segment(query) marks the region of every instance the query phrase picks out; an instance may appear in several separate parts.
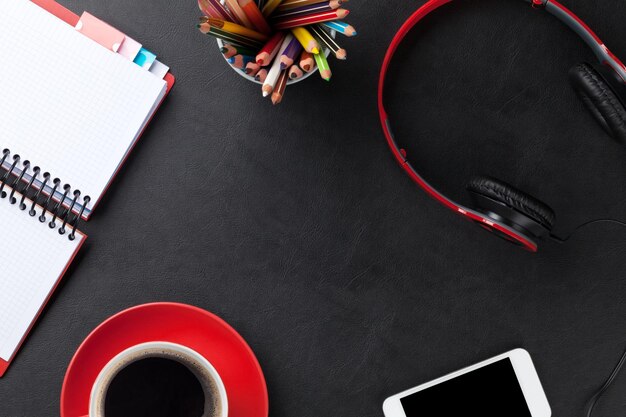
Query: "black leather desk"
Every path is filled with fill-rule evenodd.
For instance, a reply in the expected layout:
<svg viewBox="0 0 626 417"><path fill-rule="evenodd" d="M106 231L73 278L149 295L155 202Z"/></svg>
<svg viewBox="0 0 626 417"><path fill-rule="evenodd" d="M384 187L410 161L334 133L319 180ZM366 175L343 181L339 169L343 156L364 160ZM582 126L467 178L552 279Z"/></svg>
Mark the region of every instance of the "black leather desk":
<svg viewBox="0 0 626 417"><path fill-rule="evenodd" d="M65 368L82 339L102 320L124 308L144 302L168 300L190 303L217 313L233 325L254 348L268 379L272 417L379 416L385 396L514 347L524 347L532 354L556 416L580 416L584 402L608 374L626 343L626 230L610 223L582 230L566 244L546 243L533 256L486 234L441 207L414 186L391 159L379 127L375 94L380 63L393 32L422 1L352 0L350 21L360 30L357 39L342 40L350 52L347 63L333 63L334 77L330 84L314 78L289 89L279 108L261 99L260 88L245 81L224 64L214 41L199 34L194 26L199 15L195 0L62 0L73 11L90 10L156 51L177 75L177 85L86 229L91 237L0 386L0 416L56 416ZM567 83L568 68L593 57L577 38L549 16L531 12L523 2L487 0L448 7L428 21L399 54L389 106L397 135L428 179L455 198L465 199L464 184L472 174L485 173L501 177L549 202L557 212L558 232L565 235L575 225L594 218L626 218L626 150L612 143L584 110ZM569 0L565 3L586 19L617 55L626 56L625 3L619 0ZM601 416L624 415L625 374L598 411Z"/></svg>

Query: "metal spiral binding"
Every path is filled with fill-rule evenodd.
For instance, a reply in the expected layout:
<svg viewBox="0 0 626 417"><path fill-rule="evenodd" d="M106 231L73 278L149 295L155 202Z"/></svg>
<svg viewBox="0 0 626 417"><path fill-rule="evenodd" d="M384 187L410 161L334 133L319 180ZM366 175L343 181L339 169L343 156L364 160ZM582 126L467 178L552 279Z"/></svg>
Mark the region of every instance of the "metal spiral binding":
<svg viewBox="0 0 626 417"><path fill-rule="evenodd" d="M74 216L73 211L81 197L81 190L73 190L69 184L65 184L61 187L64 191L63 196L55 205L53 198L63 182L57 178L52 179L53 186L51 192L46 196L44 190L46 186L50 187L51 175L47 171L42 174L42 185L38 187L35 183L41 172L41 168L36 166L31 169L31 162L27 160L23 161L19 176L16 170L21 160L19 154L12 155L9 149L4 149L0 161L0 169L6 172L0 176L0 199L9 198L9 202L12 206L17 203L15 192L22 194L18 207L23 211L27 209L26 199L30 199L32 203L28 212L31 217L36 217L36 208L39 203L43 210L38 218L43 224L47 220L46 216L48 212L52 217L48 224L51 229L57 228L57 221L62 224L58 229L59 235L66 235L68 228L72 230L68 235L68 239L73 241L81 218L87 206L92 199L88 196L82 197L82 205L78 214ZM64 209L64 202L71 192L73 197L68 209ZM18 191L19 185L25 182L24 178L27 173L30 177L29 181ZM12 159L10 168L5 168L5 164ZM12 188L9 195L5 190L5 186ZM15 178L9 183L12 177Z"/></svg>

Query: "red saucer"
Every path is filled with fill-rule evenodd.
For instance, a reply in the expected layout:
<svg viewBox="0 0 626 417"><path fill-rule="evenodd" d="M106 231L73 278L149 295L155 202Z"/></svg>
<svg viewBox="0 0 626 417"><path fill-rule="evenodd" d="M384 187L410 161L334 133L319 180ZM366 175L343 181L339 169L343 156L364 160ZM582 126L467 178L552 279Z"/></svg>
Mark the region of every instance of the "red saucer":
<svg viewBox="0 0 626 417"><path fill-rule="evenodd" d="M229 417L268 417L268 397L266 383L260 366L253 352L241 336L223 320L213 314L199 308L187 305L174 303L154 303L137 306L118 313L101 324L84 340L71 361L65 376L61 396L61 417L79 417L87 414L91 387L102 368L117 354L134 345L151 341L164 341L176 343L189 347L204 356L216 369L220 375L226 388L229 405Z"/></svg>

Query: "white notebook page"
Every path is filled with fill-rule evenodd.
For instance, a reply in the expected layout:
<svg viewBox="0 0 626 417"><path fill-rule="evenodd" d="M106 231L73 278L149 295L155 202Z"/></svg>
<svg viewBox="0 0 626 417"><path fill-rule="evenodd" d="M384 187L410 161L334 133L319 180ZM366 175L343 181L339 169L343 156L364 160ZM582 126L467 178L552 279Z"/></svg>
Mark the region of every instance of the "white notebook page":
<svg viewBox="0 0 626 417"><path fill-rule="evenodd" d="M0 1L0 75L3 85L0 95L0 151L5 148L47 171L54 177L91 197L92 204L98 201L127 153L167 90L165 81L81 34L72 27L28 0Z"/></svg>
<svg viewBox="0 0 626 417"><path fill-rule="evenodd" d="M57 221L57 228L51 229L47 223L52 219L49 212L46 223L41 223L38 219L41 210L37 210L37 217L32 217L28 214L30 203L24 212L17 207L21 198L17 193L18 204L10 205L8 197L0 200L0 275L0 358L9 361L58 280L60 279L79 247L85 236L77 232L75 241L68 240L68 235L71 230L66 227L67 233L62 236L58 232L61 223Z"/></svg>

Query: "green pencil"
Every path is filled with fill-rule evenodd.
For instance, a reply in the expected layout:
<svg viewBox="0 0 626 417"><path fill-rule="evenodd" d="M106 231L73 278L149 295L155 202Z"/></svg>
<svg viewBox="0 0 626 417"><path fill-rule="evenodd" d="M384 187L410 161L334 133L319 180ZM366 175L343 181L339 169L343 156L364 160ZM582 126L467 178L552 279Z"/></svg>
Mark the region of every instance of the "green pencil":
<svg viewBox="0 0 626 417"><path fill-rule="evenodd" d="M321 76L325 81L330 81L332 74L328 61L326 57L325 52L322 47L322 50L319 54L314 54L314 58L319 70Z"/></svg>
<svg viewBox="0 0 626 417"><path fill-rule="evenodd" d="M227 43L220 49L226 58L230 58L238 54L243 55L254 55L259 51L255 49L237 45L233 45Z"/></svg>

